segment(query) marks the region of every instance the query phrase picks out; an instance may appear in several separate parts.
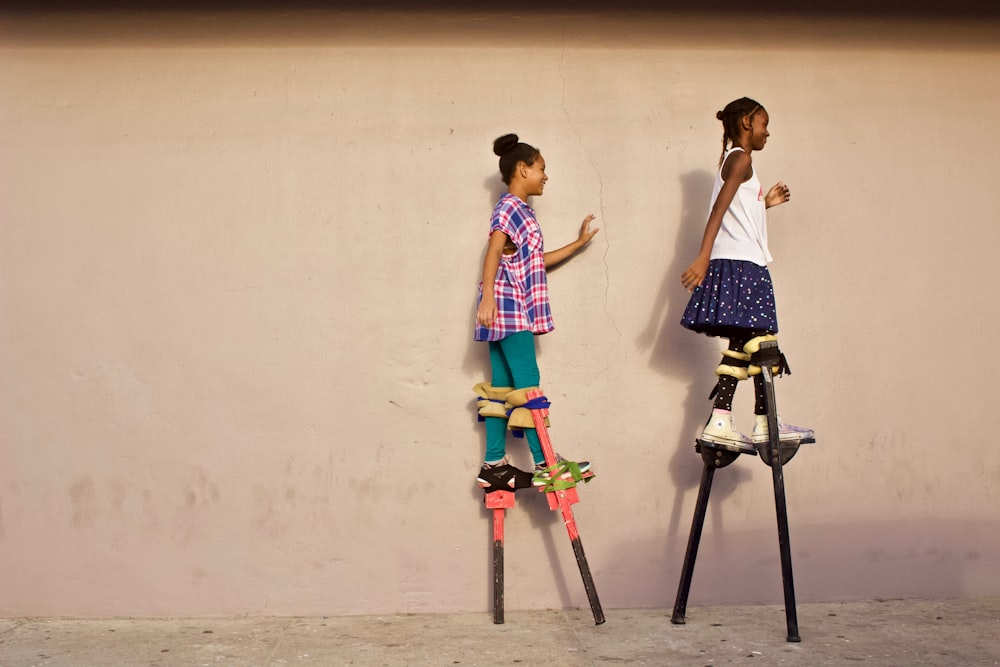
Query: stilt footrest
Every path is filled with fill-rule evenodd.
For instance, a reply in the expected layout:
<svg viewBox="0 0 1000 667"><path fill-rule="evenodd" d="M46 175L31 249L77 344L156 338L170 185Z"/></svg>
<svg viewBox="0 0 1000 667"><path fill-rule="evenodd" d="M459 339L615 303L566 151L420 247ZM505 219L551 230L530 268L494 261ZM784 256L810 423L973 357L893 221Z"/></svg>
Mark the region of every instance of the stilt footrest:
<svg viewBox="0 0 1000 667"><path fill-rule="evenodd" d="M487 509L506 509L513 508L515 504L515 493L512 491L494 491L485 494L485 504Z"/></svg>

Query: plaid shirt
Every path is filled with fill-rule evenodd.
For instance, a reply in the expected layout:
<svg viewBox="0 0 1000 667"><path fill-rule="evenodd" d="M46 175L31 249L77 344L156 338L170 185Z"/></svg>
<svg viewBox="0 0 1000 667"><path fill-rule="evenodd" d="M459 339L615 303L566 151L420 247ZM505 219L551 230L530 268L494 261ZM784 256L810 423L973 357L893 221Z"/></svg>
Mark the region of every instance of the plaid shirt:
<svg viewBox="0 0 1000 667"><path fill-rule="evenodd" d="M497 303L498 314L493 326L489 328L476 324L475 341L496 341L517 332L526 330L536 334L546 333L554 329L549 302L549 297L544 260L544 248L542 232L531 207L514 195L507 193L499 200L492 213L490 234L499 230L505 234L518 249L511 255L502 254L494 285L494 293ZM481 301L483 286L480 282L479 297Z"/></svg>

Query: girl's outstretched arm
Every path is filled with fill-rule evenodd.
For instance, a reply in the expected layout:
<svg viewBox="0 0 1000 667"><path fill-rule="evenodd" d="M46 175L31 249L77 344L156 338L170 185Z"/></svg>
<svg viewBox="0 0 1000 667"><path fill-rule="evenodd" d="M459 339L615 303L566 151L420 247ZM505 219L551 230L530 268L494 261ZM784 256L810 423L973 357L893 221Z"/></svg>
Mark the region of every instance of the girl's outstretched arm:
<svg viewBox="0 0 1000 667"><path fill-rule="evenodd" d="M684 288L690 291L702 283L708 270L711 253L715 239L721 227L723 216L731 203L741 183L749 178L751 171L751 158L745 151L735 151L730 154L722 168L723 185L710 213L699 253L694 262L682 273L681 282Z"/></svg>
<svg viewBox="0 0 1000 667"><path fill-rule="evenodd" d="M588 214L584 219L581 225L578 238L574 241L556 250L544 253L544 260L546 269L551 268L565 261L571 257L588 243L600 229L597 228L590 229L590 224L596 217L592 214Z"/></svg>
<svg viewBox="0 0 1000 667"><path fill-rule="evenodd" d="M490 236L484 260L482 279L482 296L477 311L477 322L481 325L488 328L493 326L497 316L497 308L495 296L495 282L502 252L510 238L503 232L496 229Z"/></svg>
<svg viewBox="0 0 1000 667"><path fill-rule="evenodd" d="M787 202L790 198L790 191L787 185L784 182L780 181L770 189L765 197L765 203L767 209L777 205Z"/></svg>

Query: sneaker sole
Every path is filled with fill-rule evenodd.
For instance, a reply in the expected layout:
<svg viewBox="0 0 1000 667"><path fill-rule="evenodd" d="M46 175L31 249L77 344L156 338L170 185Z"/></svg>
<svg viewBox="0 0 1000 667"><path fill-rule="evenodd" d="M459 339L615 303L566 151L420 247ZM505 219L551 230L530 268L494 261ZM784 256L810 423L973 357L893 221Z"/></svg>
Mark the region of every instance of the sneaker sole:
<svg viewBox="0 0 1000 667"><path fill-rule="evenodd" d="M495 491L505 491L514 492L518 490L528 488L532 487L520 486L521 487L507 485L500 487L494 487L489 483L478 481L478 488L486 490L491 488Z"/></svg>
<svg viewBox="0 0 1000 667"><path fill-rule="evenodd" d="M697 439L705 442L722 446L743 447L752 447L750 440L742 441L723 438L704 434L703 432Z"/></svg>
<svg viewBox="0 0 1000 667"><path fill-rule="evenodd" d="M746 454L754 455L758 454L756 448L751 444L724 442L718 442L701 438L697 438L696 443L705 447Z"/></svg>
<svg viewBox="0 0 1000 667"><path fill-rule="evenodd" d="M797 445L815 443L816 441L814 436L793 436L791 437L779 437L779 443L782 444L799 444ZM766 437L754 436L753 441L754 444L768 444L770 439Z"/></svg>

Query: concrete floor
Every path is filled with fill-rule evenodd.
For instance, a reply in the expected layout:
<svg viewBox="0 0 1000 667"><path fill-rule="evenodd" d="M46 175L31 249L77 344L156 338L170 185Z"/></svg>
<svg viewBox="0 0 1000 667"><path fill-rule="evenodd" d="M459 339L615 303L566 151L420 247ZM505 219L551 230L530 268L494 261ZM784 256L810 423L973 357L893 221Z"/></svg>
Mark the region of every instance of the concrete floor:
<svg viewBox="0 0 1000 667"><path fill-rule="evenodd" d="M149 665L542 665L546 667L592 665L649 665L679 667L790 665L816 667L851 665L908 666L967 666L1000 665L1000 598L941 600L900 600L798 605L797 614L801 643L788 643L784 610L779 606L688 607L685 625L670 624L671 610L605 610L607 623L595 627L590 609L558 611L506 611L504 625L494 624L489 613L290 618L74 619L0 619L0 663L3 667Z"/></svg>

